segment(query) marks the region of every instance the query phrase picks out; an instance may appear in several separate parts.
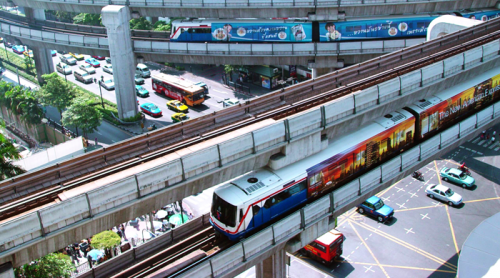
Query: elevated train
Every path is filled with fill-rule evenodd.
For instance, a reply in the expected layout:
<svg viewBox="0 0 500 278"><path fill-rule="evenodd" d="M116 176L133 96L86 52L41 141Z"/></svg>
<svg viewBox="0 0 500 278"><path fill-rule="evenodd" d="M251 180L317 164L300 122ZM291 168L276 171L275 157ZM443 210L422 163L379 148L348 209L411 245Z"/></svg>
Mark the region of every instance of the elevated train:
<svg viewBox="0 0 500 278"><path fill-rule="evenodd" d="M234 241L239 239L273 221L287 212L344 185L349 181L372 169L403 151L443 130L491 104L500 100L500 69L497 68L481 74L476 77L416 103L393 112L331 142L325 150L278 170L274 170L267 167L253 171L224 183L214 191L210 220L216 231Z"/></svg>
<svg viewBox="0 0 500 278"><path fill-rule="evenodd" d="M297 19L282 19L268 20L248 19L240 20L206 19L176 20L172 21L172 29L170 40L174 42L281 42L289 43L295 42L326 42L359 40L425 37L430 22L443 14L449 14L486 21L493 18L500 16L500 10L492 10L488 11L479 11L464 13L459 12L423 15L403 16L393 16L374 18L354 18L343 21L329 22L308 21Z"/></svg>

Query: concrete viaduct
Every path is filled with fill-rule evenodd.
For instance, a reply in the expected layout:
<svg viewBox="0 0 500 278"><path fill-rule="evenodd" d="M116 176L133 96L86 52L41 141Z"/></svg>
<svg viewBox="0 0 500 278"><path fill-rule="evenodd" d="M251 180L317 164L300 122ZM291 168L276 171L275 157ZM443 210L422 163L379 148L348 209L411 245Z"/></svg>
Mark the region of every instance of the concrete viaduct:
<svg viewBox="0 0 500 278"><path fill-rule="evenodd" d="M267 166L278 169L325 149L335 138L378 117L471 78L482 72L500 65L500 42L496 40L382 83L279 121L270 119L188 148L129 169L124 173L116 173L60 195L61 202L50 204L0 224L0 263L11 262L15 267L72 243L156 209L164 204L174 202L252 170ZM437 157L476 135L486 128L498 122L500 118L500 103L496 103L482 111L375 169L345 186L322 198L216 256L198 267L185 277L230 277L256 264L259 273L265 274L263 269L272 269L273 273L264 276L284 277L284 251L293 252L332 228L334 218L350 208L364 198L386 187Z"/></svg>

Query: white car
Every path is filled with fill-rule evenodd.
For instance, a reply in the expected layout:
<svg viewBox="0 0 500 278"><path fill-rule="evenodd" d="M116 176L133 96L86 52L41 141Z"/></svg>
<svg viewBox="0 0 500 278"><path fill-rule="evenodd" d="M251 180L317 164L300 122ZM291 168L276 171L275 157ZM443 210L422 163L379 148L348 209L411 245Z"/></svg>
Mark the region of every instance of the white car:
<svg viewBox="0 0 500 278"><path fill-rule="evenodd" d="M114 74L113 73L112 65L110 64L105 64L102 68L104 72L106 72L110 74Z"/></svg>
<svg viewBox="0 0 500 278"><path fill-rule="evenodd" d="M57 64L56 65L56 70L64 75L72 74L72 70L67 64L60 62Z"/></svg>
<svg viewBox="0 0 500 278"><path fill-rule="evenodd" d="M77 60L72 56L70 54L67 54L60 56L61 63L62 62L68 65L75 65L77 64Z"/></svg>
<svg viewBox="0 0 500 278"><path fill-rule="evenodd" d="M115 89L115 85L113 79L109 78L103 78L103 79L99 81L99 85L103 87L107 90L111 90Z"/></svg>
<svg viewBox="0 0 500 278"><path fill-rule="evenodd" d="M86 63L79 66L80 69L85 71L89 73L90 74L95 74L96 72L93 66L89 64Z"/></svg>
<svg viewBox="0 0 500 278"><path fill-rule="evenodd" d="M437 185L431 184L429 185L428 185L425 191L427 195L431 198L434 198L443 201L447 203L451 206L455 205L456 206L460 205L462 202L462 196L457 193L456 193L451 189L443 185Z"/></svg>
<svg viewBox="0 0 500 278"><path fill-rule="evenodd" d="M236 105L240 104L238 103L240 102L236 99L225 99L223 102L223 107L230 107Z"/></svg>

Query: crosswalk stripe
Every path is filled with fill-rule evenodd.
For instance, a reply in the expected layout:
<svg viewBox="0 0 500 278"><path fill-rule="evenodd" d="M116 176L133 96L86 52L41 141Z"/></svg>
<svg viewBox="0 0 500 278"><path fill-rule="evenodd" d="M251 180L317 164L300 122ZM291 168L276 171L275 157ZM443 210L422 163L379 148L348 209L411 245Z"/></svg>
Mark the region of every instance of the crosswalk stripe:
<svg viewBox="0 0 500 278"><path fill-rule="evenodd" d="M497 147L493 150L497 151L500 150L500 147Z"/></svg>
<svg viewBox="0 0 500 278"><path fill-rule="evenodd" d="M474 143L474 144L478 142L480 139L480 137L475 138L473 141L472 139L472 143Z"/></svg>
<svg viewBox="0 0 500 278"><path fill-rule="evenodd" d="M483 141L479 142L478 146L479 144L479 146L483 145L486 141L482 140Z"/></svg>
<svg viewBox="0 0 500 278"><path fill-rule="evenodd" d="M489 149L493 149L495 146L495 144L491 144L491 146L489 146Z"/></svg>

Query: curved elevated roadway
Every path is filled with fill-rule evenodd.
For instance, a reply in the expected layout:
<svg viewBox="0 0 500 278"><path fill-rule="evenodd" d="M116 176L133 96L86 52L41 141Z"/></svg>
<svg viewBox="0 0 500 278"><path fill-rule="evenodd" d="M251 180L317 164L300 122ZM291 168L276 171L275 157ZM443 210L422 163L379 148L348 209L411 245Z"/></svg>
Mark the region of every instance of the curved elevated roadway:
<svg viewBox="0 0 500 278"><path fill-rule="evenodd" d="M466 80L477 73L499 65L500 18L489 22L395 53L298 85L198 119L140 136L114 146L84 155L76 159L0 183L0 187L5 198L25 190L32 191L41 190L24 198L5 202L0 210L2 219L0 226L0 262L12 261L17 266L62 247L75 240L91 235L155 209L162 205L196 193L211 186L265 165L279 168L319 151L328 145L328 140L372 119L411 103L445 87ZM476 117L474 126L483 126L499 115L500 107L492 108ZM459 132L474 132L474 130L459 128ZM449 140L443 135L440 140Z"/></svg>
<svg viewBox="0 0 500 278"><path fill-rule="evenodd" d="M12 2L19 6L50 10L60 10L64 11L92 13L98 14L105 5L126 5L130 7L132 12L137 12L143 16L160 17L193 17L216 18L261 18L284 17L308 17L312 20L335 20L342 18L344 14L351 17L356 16L366 16L396 14L406 14L490 7L495 6L496 0L477 1L469 0L374 0L367 1L362 0L0 0L5 3Z"/></svg>

